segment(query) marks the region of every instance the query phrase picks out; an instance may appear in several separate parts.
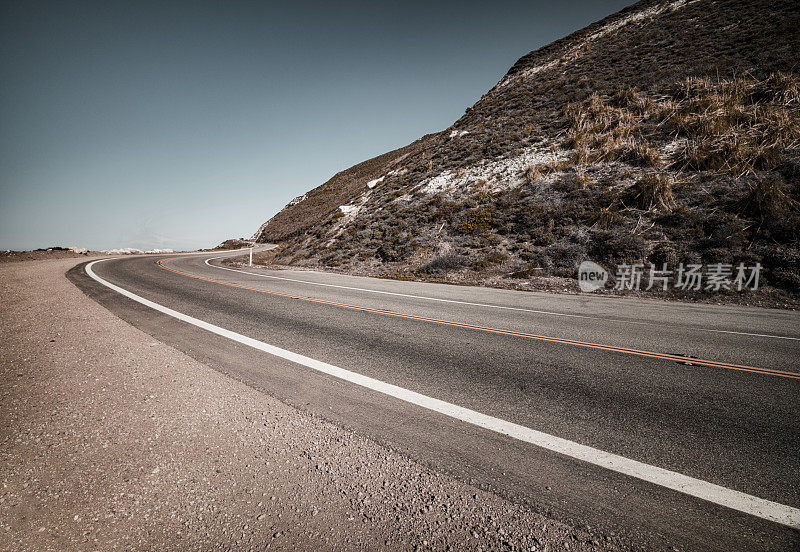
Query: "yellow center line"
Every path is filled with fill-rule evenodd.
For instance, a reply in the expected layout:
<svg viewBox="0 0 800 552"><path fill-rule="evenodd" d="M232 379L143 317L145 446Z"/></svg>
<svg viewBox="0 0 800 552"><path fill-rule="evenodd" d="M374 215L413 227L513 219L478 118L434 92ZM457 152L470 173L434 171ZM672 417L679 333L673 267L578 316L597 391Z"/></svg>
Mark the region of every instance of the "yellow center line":
<svg viewBox="0 0 800 552"><path fill-rule="evenodd" d="M408 314L387 310L361 306L315 298L284 293L217 280L184 272L165 266L162 262L180 257L173 257L157 261L158 266L168 271L188 277L222 285L278 296L389 316L404 318L469 329L536 340L594 349L677 362L689 365L698 365L722 368L800 380L800 374L791 372L696 358L677 355L595 343L515 331Z"/></svg>

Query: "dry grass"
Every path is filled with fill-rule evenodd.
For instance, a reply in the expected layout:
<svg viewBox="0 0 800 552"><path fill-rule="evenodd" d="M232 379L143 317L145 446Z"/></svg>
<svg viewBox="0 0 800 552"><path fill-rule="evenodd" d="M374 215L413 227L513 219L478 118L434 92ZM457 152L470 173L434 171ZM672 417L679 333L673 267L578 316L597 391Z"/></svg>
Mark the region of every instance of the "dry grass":
<svg viewBox="0 0 800 552"><path fill-rule="evenodd" d="M660 152L636 132L649 104L633 89L627 89L618 93L607 102L596 93L582 104L568 104L564 112L571 125L563 144L565 148L573 149L572 160L577 163L610 162L616 160L623 160L635 165L649 167L659 166L662 162Z"/></svg>
<svg viewBox="0 0 800 552"><path fill-rule="evenodd" d="M542 178L544 175L542 172L540 164L534 164L525 169L524 175L525 181L529 184L533 184Z"/></svg>
<svg viewBox="0 0 800 552"><path fill-rule="evenodd" d="M645 167L658 167L664 162L658 149L648 142L642 141L638 142L631 142L623 151L621 158L626 161L634 165Z"/></svg>
<svg viewBox="0 0 800 552"><path fill-rule="evenodd" d="M571 149L575 149L585 146L592 149L604 149L609 150L612 144L622 142L630 137L636 121L635 116L627 110L607 103L599 95L594 94L582 104L568 104L565 109L565 114L570 124L570 130L565 138L564 146Z"/></svg>
<svg viewBox="0 0 800 552"><path fill-rule="evenodd" d="M748 184L747 193L741 203L742 207L746 214L764 219L773 219L786 216L790 211L798 209L798 202L791 198L786 192L786 186L780 177L770 177L756 180Z"/></svg>
<svg viewBox="0 0 800 552"><path fill-rule="evenodd" d="M635 183L629 190L629 194L635 204L639 207L645 209L657 209L665 211L671 211L675 204L673 189L674 180L672 176L664 173L651 173Z"/></svg>
<svg viewBox="0 0 800 552"><path fill-rule="evenodd" d="M524 179L527 184L532 184L551 174L562 171L569 167L572 163L568 160L559 161L556 159L545 163L537 163L533 164L526 169L524 173Z"/></svg>
<svg viewBox="0 0 800 552"><path fill-rule="evenodd" d="M475 199L479 201L485 200L491 196L491 187L486 179L480 179L470 184L470 195Z"/></svg>
<svg viewBox="0 0 800 552"><path fill-rule="evenodd" d="M607 98L595 94L580 104L568 104L564 112L570 126L562 146L573 150L572 159L579 163L608 162L618 160L642 167L659 167L665 161L659 147L678 137L687 139L674 162L675 168L698 171L719 171L738 175L773 169L783 161L787 150L796 149L800 141L800 80L795 74L775 73L762 80L746 77L730 79L690 78L678 82L668 96L652 97L643 95L634 88L624 89Z"/></svg>
<svg viewBox="0 0 800 552"><path fill-rule="evenodd" d="M741 174L774 169L784 159L786 150L796 147L800 138L800 108L798 100L800 81L795 75L776 73L763 80L740 78L727 80L704 78L687 79L679 84L673 92L673 97L662 114L664 125L676 135L686 137L688 141L679 158L685 168L696 170L710 170Z"/></svg>
<svg viewBox="0 0 800 552"><path fill-rule="evenodd" d="M713 171L726 172L740 175L750 172L770 170L778 166L785 156L780 149L736 131L704 139L689 140L681 150L679 159L682 164L681 168L699 171Z"/></svg>
<svg viewBox="0 0 800 552"><path fill-rule="evenodd" d="M611 228L623 218L616 210L611 207L606 207L599 210L595 218L594 223L602 228Z"/></svg>

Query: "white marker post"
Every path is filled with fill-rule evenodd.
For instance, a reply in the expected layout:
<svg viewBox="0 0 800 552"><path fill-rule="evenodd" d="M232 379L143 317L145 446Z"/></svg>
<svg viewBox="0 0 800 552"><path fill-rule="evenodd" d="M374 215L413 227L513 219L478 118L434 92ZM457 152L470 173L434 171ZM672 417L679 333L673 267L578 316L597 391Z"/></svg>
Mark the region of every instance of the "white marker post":
<svg viewBox="0 0 800 552"><path fill-rule="evenodd" d="M249 252L249 266L252 266L253 262L253 248L251 245Z"/></svg>

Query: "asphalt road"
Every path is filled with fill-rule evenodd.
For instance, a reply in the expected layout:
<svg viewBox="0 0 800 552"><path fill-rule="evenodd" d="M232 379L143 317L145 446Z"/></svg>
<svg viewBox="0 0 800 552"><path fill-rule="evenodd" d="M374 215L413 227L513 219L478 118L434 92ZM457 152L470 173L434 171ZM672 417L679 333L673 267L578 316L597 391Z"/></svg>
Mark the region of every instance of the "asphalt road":
<svg viewBox="0 0 800 552"><path fill-rule="evenodd" d="M232 271L205 262L216 253L176 257L131 257L97 263L92 268L99 277L158 304L259 341L531 429L794 508L800 508L800 378L800 314L786 311L588 296L567 296L362 278L314 272L253 270L254 274ZM535 510L637 548L707 550L800 550L800 529L735 510L488 430L319 372L187 324L124 297L88 277L82 264L68 275L79 287L118 315L165 342L222 371L288 403L355 430L435 468L530 506ZM688 355L700 360L681 362L669 355Z"/></svg>

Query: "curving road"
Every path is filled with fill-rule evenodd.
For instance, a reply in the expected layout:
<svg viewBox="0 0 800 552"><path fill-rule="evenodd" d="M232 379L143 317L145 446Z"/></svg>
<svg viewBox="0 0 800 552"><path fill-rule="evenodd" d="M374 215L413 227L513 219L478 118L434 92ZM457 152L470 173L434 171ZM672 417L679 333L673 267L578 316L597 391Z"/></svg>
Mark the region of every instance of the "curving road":
<svg viewBox="0 0 800 552"><path fill-rule="evenodd" d="M68 275L81 289L126 320L193 357L286 402L353 429L440 470L529 505L533 509L638 548L708 550L787 550L800 548L800 316L796 312L584 296L565 296L363 278L305 271L232 270L219 264L220 252L196 255L122 258L94 263L74 268Z"/></svg>

